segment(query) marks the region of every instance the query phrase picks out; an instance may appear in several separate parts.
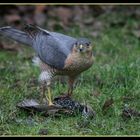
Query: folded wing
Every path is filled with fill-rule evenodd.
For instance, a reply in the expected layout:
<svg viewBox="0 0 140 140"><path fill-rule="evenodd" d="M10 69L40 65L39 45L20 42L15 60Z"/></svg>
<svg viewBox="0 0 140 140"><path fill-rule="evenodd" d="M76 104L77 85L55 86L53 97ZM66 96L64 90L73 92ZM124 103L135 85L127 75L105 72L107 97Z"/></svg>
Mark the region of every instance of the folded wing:
<svg viewBox="0 0 140 140"><path fill-rule="evenodd" d="M67 57L71 51L71 50L76 39L65 35L53 32L49 32L46 30L39 28L35 26L28 26L28 28L26 28L26 32L33 41L33 47L38 54L38 55L43 62L46 63L52 67L56 68L57 69L62 69L64 68L64 64Z"/></svg>

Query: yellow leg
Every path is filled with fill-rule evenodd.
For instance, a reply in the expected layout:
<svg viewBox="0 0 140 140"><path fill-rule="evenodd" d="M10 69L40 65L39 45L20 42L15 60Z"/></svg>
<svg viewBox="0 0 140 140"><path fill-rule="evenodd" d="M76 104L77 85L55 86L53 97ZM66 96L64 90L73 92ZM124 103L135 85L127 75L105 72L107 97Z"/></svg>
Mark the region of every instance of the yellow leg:
<svg viewBox="0 0 140 140"><path fill-rule="evenodd" d="M47 101L48 99L48 105L50 106L55 104L52 103L51 94L50 87L47 87L48 91L48 96Z"/></svg>
<svg viewBox="0 0 140 140"><path fill-rule="evenodd" d="M73 88L75 77L69 77L68 84L68 92L67 96L71 96L73 92Z"/></svg>
<svg viewBox="0 0 140 140"><path fill-rule="evenodd" d="M48 97L45 93L46 89L46 85L43 84L41 88L42 90L41 103L44 103L44 99L48 100L47 101L49 106L51 105L55 105L52 103L51 94L50 87L49 86L47 87L48 93Z"/></svg>
<svg viewBox="0 0 140 140"><path fill-rule="evenodd" d="M44 99L47 99L48 102L48 98L45 94L46 87L45 84L42 84L41 87L41 103L44 103Z"/></svg>

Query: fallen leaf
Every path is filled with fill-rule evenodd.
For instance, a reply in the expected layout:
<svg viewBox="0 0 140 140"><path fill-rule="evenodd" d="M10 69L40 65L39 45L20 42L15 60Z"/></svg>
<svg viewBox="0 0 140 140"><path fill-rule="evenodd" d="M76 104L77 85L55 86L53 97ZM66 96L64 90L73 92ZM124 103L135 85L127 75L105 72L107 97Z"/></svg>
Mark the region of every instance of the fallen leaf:
<svg viewBox="0 0 140 140"><path fill-rule="evenodd" d="M2 43L0 41L0 49L1 51L4 47Z"/></svg>
<svg viewBox="0 0 140 140"><path fill-rule="evenodd" d="M91 94L91 96L98 97L102 94L97 90L96 90L92 92L94 93Z"/></svg>
<svg viewBox="0 0 140 140"><path fill-rule="evenodd" d="M103 112L105 112L113 105L114 101L111 97L110 99L106 100L102 108Z"/></svg>
<svg viewBox="0 0 140 140"><path fill-rule="evenodd" d="M40 135L48 135L48 129L44 128L42 129L40 129L38 133Z"/></svg>
<svg viewBox="0 0 140 140"><path fill-rule="evenodd" d="M122 117L127 118L136 117L140 117L140 111L138 111L134 109L126 107L125 106L122 112Z"/></svg>

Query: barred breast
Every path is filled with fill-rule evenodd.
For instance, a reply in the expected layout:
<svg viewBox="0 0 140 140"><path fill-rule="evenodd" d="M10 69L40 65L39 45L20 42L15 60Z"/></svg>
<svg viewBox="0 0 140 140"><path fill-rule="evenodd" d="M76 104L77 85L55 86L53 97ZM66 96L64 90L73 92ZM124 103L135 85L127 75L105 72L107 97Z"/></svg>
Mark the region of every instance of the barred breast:
<svg viewBox="0 0 140 140"><path fill-rule="evenodd" d="M85 55L77 54L70 54L66 60L65 62L64 73L69 74L75 75L80 73L90 68L92 65L94 61L94 58L92 54Z"/></svg>
<svg viewBox="0 0 140 140"><path fill-rule="evenodd" d="M65 61L65 65L63 69L56 69L52 67L45 63L41 62L40 65L41 71L47 71L52 74L55 75L65 75L72 76L76 75L75 76L88 69L91 67L94 61L94 58L92 54L86 55L76 54L76 55L72 53L71 54L70 53Z"/></svg>

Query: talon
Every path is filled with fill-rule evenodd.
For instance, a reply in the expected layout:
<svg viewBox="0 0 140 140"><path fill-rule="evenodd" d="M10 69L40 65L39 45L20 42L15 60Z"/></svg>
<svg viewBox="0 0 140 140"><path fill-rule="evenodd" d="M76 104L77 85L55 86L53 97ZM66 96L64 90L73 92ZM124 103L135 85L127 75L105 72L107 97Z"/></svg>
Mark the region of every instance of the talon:
<svg viewBox="0 0 140 140"><path fill-rule="evenodd" d="M47 92L48 96L45 94L46 87L43 83L41 90L42 89L41 103L44 103L42 104L47 103L49 107L50 106L54 105L51 98L51 93L49 85L47 88L48 92L47 90L48 94Z"/></svg>
<svg viewBox="0 0 140 140"><path fill-rule="evenodd" d="M56 106L51 102L50 103L49 101L48 106Z"/></svg>

